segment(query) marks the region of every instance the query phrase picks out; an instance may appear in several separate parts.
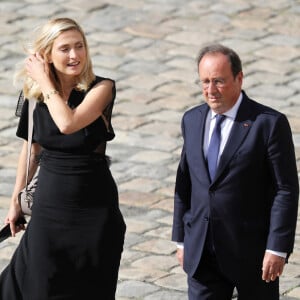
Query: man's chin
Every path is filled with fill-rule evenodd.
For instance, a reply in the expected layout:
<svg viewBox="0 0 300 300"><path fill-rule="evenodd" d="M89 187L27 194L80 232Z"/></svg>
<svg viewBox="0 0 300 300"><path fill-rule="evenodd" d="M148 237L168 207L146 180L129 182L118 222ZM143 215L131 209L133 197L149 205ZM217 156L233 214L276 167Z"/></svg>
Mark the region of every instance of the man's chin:
<svg viewBox="0 0 300 300"><path fill-rule="evenodd" d="M208 105L209 105L211 109L215 111L216 110L220 110L222 107L221 103L216 101L210 101L209 99Z"/></svg>

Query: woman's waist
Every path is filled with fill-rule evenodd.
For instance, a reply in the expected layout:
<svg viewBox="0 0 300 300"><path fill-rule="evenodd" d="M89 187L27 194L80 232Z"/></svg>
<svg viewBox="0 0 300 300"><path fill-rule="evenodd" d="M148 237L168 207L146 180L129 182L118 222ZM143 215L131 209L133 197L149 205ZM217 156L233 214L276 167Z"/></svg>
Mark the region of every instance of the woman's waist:
<svg viewBox="0 0 300 300"><path fill-rule="evenodd" d="M105 155L98 153L93 152L91 153L73 153L63 152L48 150L42 150L40 157L40 166L42 167L60 169L68 170L73 172L76 171L83 172L93 170L98 167L109 166L109 157Z"/></svg>

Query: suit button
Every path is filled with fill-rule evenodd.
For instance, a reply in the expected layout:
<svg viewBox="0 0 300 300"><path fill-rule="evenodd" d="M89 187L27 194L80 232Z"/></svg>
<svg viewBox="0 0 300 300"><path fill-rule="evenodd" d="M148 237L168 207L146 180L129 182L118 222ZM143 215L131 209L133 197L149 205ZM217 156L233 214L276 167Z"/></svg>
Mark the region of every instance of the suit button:
<svg viewBox="0 0 300 300"><path fill-rule="evenodd" d="M209 217L205 217L204 219L206 223L207 222L209 221Z"/></svg>

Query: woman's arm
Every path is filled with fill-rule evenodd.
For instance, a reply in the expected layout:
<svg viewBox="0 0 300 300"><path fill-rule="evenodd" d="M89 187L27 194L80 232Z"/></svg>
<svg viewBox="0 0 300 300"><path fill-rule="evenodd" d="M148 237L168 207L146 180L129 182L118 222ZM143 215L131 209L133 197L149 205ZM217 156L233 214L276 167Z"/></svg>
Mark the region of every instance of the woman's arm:
<svg viewBox="0 0 300 300"><path fill-rule="evenodd" d="M79 130L88 125L94 121L100 116L101 116L103 111L112 99L113 82L108 80L104 80L93 87L87 94L81 104L74 109L70 109L68 105L64 102L59 94L52 94L46 102L50 113L54 121L62 134L69 134Z"/></svg>
<svg viewBox="0 0 300 300"><path fill-rule="evenodd" d="M84 100L79 106L74 109L71 109L60 94L55 89L54 85L51 81L49 74L49 64L38 54L34 55L31 55L27 60L26 66L29 76L38 83L44 96L45 102L47 104L50 114L62 134L69 134L87 126L99 117L112 99L113 82L109 80L104 80L95 85L87 94Z"/></svg>
<svg viewBox="0 0 300 300"><path fill-rule="evenodd" d="M13 237L18 232L24 228L24 226L20 226L18 229L15 225L15 223L21 214L21 210L20 206L18 202L18 195L21 190L25 187L26 175L27 153L27 141L24 141L19 157L18 162L15 185L11 198L10 208L7 215L5 219L6 224L10 223L11 231ZM31 155L29 173L28 182L30 181L38 167L38 163L36 158L39 154L41 149L40 145L33 143L31 149Z"/></svg>

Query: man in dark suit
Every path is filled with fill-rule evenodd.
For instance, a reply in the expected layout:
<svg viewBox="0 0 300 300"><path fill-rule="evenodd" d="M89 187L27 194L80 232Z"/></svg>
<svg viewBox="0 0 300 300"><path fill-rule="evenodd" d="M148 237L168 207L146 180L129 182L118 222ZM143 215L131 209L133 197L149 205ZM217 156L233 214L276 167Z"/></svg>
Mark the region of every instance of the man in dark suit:
<svg viewBox="0 0 300 300"><path fill-rule="evenodd" d="M251 100L242 89L243 74L240 58L232 49L217 44L205 47L200 52L198 60L198 70L203 93L206 103L191 109L184 114L182 122L182 131L184 142L176 180L172 240L177 242L177 257L188 276L188 294L190 300L228 300L232 298L233 290L237 288L239 300L279 300L279 278L286 262L293 249L298 208L299 186L296 163L291 131L287 118L279 112Z"/></svg>

